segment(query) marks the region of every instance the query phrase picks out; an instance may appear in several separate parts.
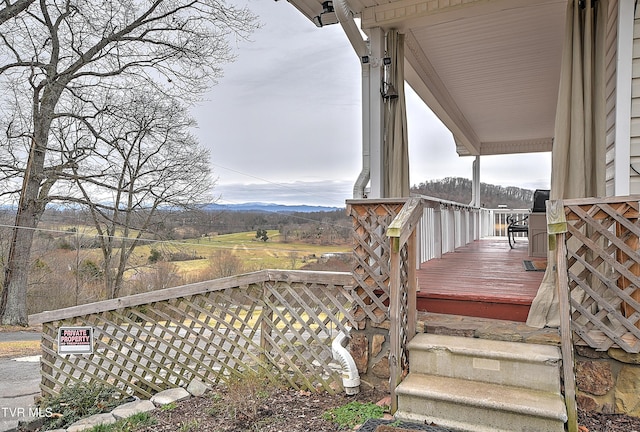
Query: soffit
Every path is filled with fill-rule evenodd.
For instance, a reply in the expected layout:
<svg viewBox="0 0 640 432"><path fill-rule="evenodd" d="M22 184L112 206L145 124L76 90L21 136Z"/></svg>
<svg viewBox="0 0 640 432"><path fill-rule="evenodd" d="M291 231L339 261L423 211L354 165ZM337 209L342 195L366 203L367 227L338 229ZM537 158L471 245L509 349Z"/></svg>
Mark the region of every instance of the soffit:
<svg viewBox="0 0 640 432"><path fill-rule="evenodd" d="M393 1L349 0L350 7L361 20L362 28L380 27L386 30L397 29L406 34L406 80L424 101L453 133L460 154L499 154L551 150L565 21L566 0L399 0ZM288 0L311 19L322 10L322 0Z"/></svg>

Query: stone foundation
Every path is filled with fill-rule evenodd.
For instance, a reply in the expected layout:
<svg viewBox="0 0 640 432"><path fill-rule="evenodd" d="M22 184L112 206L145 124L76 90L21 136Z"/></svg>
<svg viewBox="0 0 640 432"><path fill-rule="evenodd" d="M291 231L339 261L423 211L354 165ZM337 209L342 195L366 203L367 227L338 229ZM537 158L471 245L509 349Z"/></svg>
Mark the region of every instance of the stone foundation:
<svg viewBox="0 0 640 432"><path fill-rule="evenodd" d="M389 345L389 331L390 325L388 320L380 324L374 324L371 320L367 320L363 324L362 322L359 329L352 329L350 333L350 341L349 348L352 356L358 369L362 383L366 385L388 391L390 374L388 361Z"/></svg>
<svg viewBox="0 0 640 432"><path fill-rule="evenodd" d="M620 349L612 348L605 352L599 352L587 347L576 347L576 378L578 406L585 410L607 413L622 413L640 417L640 354L630 354Z"/></svg>

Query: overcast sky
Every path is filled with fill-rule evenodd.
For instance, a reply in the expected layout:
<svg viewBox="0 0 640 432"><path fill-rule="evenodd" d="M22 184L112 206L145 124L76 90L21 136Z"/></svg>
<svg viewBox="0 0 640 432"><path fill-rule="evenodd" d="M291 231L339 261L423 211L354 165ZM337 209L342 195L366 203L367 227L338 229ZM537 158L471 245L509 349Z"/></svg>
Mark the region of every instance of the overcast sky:
<svg viewBox="0 0 640 432"><path fill-rule="evenodd" d="M256 201L290 204L312 204L343 206L345 200L351 198L353 185L362 167L361 145L360 64L339 24L318 29L287 1L259 0L234 0L238 4L246 4L259 16L263 27L252 35L251 42L241 41L233 45L238 59L224 67L224 76L194 111L199 126L196 133L202 144L211 149L214 174L219 180L215 190L222 204ZM448 177L471 177L472 158L457 157L451 134L407 86L407 101L411 184ZM513 156L482 157L481 162L481 181L499 185L532 188L549 188L550 153Z"/></svg>

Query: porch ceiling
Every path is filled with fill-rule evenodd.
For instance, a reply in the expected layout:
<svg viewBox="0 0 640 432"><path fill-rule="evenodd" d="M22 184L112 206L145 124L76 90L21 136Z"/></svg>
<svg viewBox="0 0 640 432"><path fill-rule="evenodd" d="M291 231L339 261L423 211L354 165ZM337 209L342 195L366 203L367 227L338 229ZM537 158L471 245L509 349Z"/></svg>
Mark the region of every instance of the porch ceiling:
<svg viewBox="0 0 640 432"><path fill-rule="evenodd" d="M551 151L565 20L566 0L347 0L352 10L361 21L361 26L365 31L370 28L397 29L406 34L405 67L406 81L452 132L460 155L480 155ZM310 19L321 13L323 0L288 0Z"/></svg>

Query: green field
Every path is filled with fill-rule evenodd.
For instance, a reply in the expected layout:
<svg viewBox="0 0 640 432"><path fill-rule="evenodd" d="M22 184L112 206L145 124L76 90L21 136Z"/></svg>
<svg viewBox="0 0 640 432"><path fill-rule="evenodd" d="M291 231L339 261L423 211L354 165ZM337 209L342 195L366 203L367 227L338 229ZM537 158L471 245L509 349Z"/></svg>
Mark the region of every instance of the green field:
<svg viewBox="0 0 640 432"><path fill-rule="evenodd" d="M310 263L315 263L323 254L338 253L350 253L351 244L318 244L293 240L284 243L278 230L267 230L268 242L256 238L256 231L210 236L180 240L159 241L155 240L141 240L127 264L131 270L126 272L126 277L153 270L148 266L150 257L154 251L160 255L159 262L170 262L187 281L197 280L202 272L206 275L214 267L211 258L223 251L234 255L241 263L234 274L246 273L266 269L281 269L286 270L299 269ZM86 227L79 233L72 233L59 228L55 231L64 234L58 238L59 243L63 241L72 247L61 253L73 254L73 246L78 242L87 242L95 235L95 230ZM76 262L87 260L100 263L103 257L99 248L81 248ZM55 256L61 252L56 250L48 258L53 263L57 262ZM85 239L77 240L77 236ZM52 268L57 267L51 263Z"/></svg>
<svg viewBox="0 0 640 432"><path fill-rule="evenodd" d="M327 253L345 253L351 250L350 245L323 245L295 242L282 243L277 229L268 231L269 240L265 242L256 238L256 232L246 232L230 234L180 241L167 242L139 247L136 251L137 256L148 256L153 248L160 248L164 251L171 251L187 253L202 257L201 259L174 262L180 270L187 273L205 268L208 264L209 258L218 250L228 250L241 259L246 269L251 271L269 268L276 269L286 269L299 268Z"/></svg>

